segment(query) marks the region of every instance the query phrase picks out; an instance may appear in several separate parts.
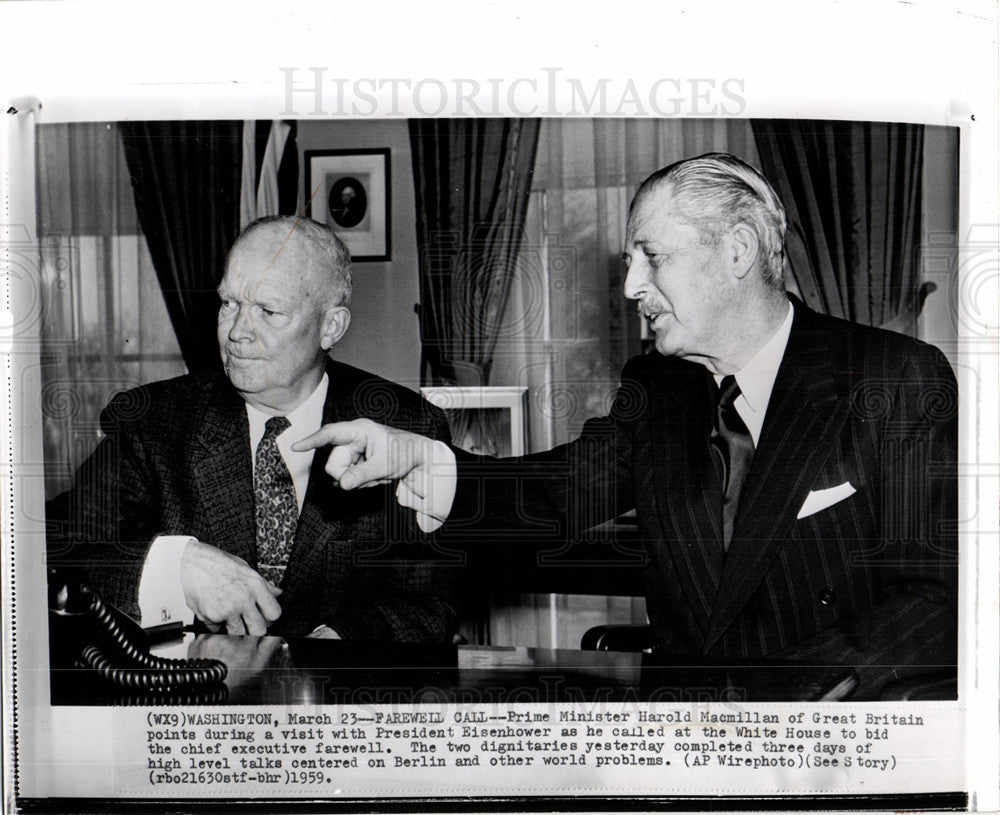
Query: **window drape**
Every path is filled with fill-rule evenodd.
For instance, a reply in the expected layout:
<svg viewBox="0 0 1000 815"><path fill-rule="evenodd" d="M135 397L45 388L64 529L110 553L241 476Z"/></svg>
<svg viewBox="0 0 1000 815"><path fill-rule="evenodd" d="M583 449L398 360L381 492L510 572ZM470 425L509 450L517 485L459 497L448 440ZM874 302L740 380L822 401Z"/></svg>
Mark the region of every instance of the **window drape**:
<svg viewBox="0 0 1000 815"><path fill-rule="evenodd" d="M122 124L122 136L133 186L136 207L186 364L192 372L220 367L215 331L218 304L216 289L222 275L226 255L239 232L243 122L186 121L182 122L135 122Z"/></svg>
<svg viewBox="0 0 1000 815"><path fill-rule="evenodd" d="M154 380L180 375L186 370L164 303L151 258L139 226L118 125L107 123L43 124L36 127L36 215L40 249L42 316L41 343L41 408L43 427L46 496L50 498L70 487L73 473L98 443L98 415L115 393Z"/></svg>
<svg viewBox="0 0 1000 815"><path fill-rule="evenodd" d="M891 323L893 328L915 335L921 297L917 253L921 231L921 178L923 147L923 125L908 124L773 120L755 120L753 128L764 172L787 208L788 224L786 250L790 272L807 304L820 311L873 326Z"/></svg>
<svg viewBox="0 0 1000 815"><path fill-rule="evenodd" d="M420 317L423 351L422 376L427 384L489 385L494 351L499 338L525 218L540 122L532 119L482 119L411 119L409 126L416 198L416 222L421 294Z"/></svg>

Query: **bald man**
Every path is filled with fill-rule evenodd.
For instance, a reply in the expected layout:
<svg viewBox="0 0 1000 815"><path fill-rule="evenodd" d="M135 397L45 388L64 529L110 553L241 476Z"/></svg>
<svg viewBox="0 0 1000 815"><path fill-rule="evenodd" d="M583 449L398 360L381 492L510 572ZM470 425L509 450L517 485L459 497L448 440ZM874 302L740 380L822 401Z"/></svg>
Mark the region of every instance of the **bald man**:
<svg viewBox="0 0 1000 815"><path fill-rule="evenodd" d="M455 630L450 570L431 561L432 547L412 511L400 507L388 486L369 495L345 495L324 471L325 455L291 450L291 445L331 421L368 417L398 428L447 440L445 415L407 389L330 359L328 353L350 326L350 254L329 227L307 219L268 218L250 225L232 247L219 288L218 341L224 373L190 375L148 385L116 397L100 417L106 438L77 474L74 489L56 502L52 515L63 520L59 534L50 534L50 562L84 566L86 582L103 597L148 626L198 618L215 631L224 626L228 633L307 635L366 640L448 641Z"/></svg>

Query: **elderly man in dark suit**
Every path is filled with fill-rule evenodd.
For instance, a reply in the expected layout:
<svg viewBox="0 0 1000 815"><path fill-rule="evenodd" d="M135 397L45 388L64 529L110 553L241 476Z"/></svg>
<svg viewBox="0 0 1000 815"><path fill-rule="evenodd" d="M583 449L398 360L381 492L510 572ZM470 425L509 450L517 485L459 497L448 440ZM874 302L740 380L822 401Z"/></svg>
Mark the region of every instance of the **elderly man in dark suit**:
<svg viewBox="0 0 1000 815"><path fill-rule="evenodd" d="M636 301L655 334L656 351L628 362L610 416L589 422L576 442L514 463L476 460L362 421L326 427L305 443L336 445L329 469L346 490L392 476L428 495L428 479L453 485L451 454L459 459L455 504L412 503L446 523L442 531L521 540L557 528L570 537L589 525L634 507L649 563L645 576L648 615L660 650L681 660L768 660L852 667L861 679L856 698L871 697L895 677L955 665L957 638L956 382L940 351L908 337L817 314L786 293L781 279L785 212L773 190L755 170L729 155L711 154L666 167L643 182L630 208L624 257L628 270L624 293Z"/></svg>
<svg viewBox="0 0 1000 815"><path fill-rule="evenodd" d="M291 444L328 423L363 417L439 439L448 439L444 415L405 388L329 359L327 352L349 329L351 280L348 251L329 228L307 219L271 218L250 225L233 246L219 290L218 340L225 373L190 375L120 394L101 415L105 439L77 474L74 488L52 508L60 530L50 535L51 562L84 564L87 582L102 596L148 625L196 616L212 628L225 624L229 633L312 635L350 639L449 641L455 629L449 571L431 562L432 549L412 512L401 509L387 486L368 495L345 495L323 471L324 458L291 450Z"/></svg>

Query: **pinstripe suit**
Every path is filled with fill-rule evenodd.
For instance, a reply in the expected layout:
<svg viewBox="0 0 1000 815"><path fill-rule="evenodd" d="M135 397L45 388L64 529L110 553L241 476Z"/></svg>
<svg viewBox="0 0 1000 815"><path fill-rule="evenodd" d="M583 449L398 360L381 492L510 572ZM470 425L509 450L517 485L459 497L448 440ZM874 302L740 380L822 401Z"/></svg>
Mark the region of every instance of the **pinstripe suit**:
<svg viewBox="0 0 1000 815"><path fill-rule="evenodd" d="M223 375L191 375L118 394L101 416L106 438L77 474L75 487L51 506L50 562L85 565L87 582L104 597L132 615L138 615L137 583L148 546L157 534L188 534L245 559L252 567L257 563L249 430L244 402ZM390 487L345 495L324 472L325 452L316 452L280 600L283 612L271 632L299 636L324 623L348 639L448 641L456 629L451 597L452 570L436 564L409 511L399 509ZM449 438L444 415L405 388L332 360L327 367L330 385L323 412L323 423L364 417L438 438Z"/></svg>
<svg viewBox="0 0 1000 815"><path fill-rule="evenodd" d="M715 401L711 374L700 364L654 354L632 359L623 370L622 384L609 417L588 422L581 437L569 445L501 467L460 457L459 494L450 524L456 530L515 531L518 538L547 538L557 529L571 537L598 521L635 507L648 562L645 577L648 614L662 651L684 658L770 658L859 666L862 697L912 666L954 665L957 639L956 452L956 384L948 364L935 348L906 337L818 315L794 300L794 322L767 409L761 435L743 491L728 554L722 544L722 488L708 445ZM796 518L809 493L849 483L857 492L807 517Z"/></svg>

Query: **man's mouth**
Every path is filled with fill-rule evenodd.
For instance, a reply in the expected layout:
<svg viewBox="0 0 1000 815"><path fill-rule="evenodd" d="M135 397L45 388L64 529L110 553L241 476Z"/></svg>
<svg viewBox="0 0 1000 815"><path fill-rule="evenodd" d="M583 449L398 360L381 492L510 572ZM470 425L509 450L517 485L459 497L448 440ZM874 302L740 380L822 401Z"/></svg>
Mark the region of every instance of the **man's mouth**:
<svg viewBox="0 0 1000 815"><path fill-rule="evenodd" d="M639 314L647 320L651 327L655 329L662 320L670 311L655 309L648 306L639 305L638 310Z"/></svg>

